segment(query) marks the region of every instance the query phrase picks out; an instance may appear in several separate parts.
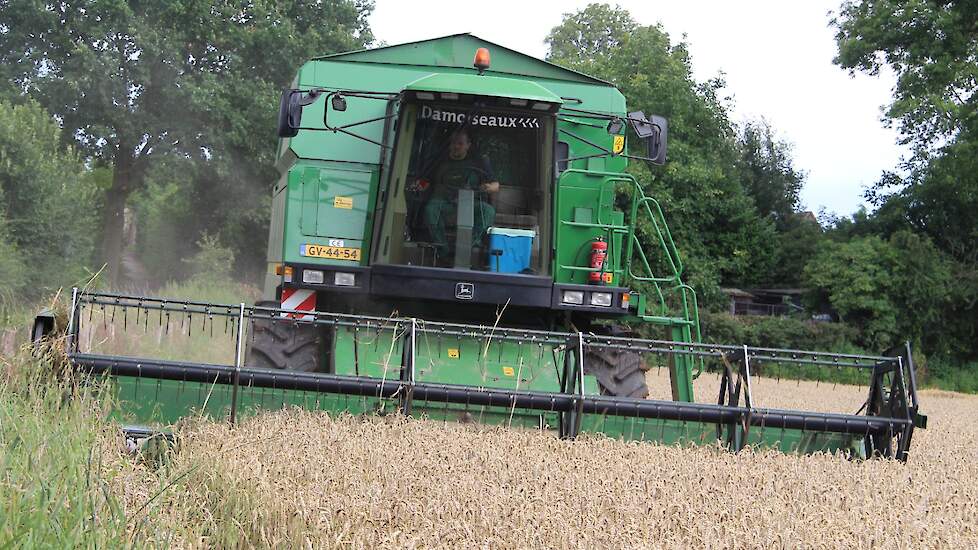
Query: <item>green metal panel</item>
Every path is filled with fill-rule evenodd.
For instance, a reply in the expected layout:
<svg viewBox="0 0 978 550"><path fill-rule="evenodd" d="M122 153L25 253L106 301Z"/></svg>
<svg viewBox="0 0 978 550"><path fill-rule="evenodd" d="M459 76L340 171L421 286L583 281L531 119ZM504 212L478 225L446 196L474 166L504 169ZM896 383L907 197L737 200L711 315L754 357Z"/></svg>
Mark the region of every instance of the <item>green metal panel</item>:
<svg viewBox="0 0 978 550"><path fill-rule="evenodd" d="M312 167L307 166L300 171L301 201L299 222L302 235L307 236L317 236L317 229L320 186L320 168Z"/></svg>
<svg viewBox="0 0 978 550"><path fill-rule="evenodd" d="M262 294L264 300L273 300L275 296L275 290L280 281L280 276L276 274L276 266L282 262L284 231L285 231L285 207L289 173L285 173L280 178L273 192L271 222L269 226L269 232L266 269Z"/></svg>
<svg viewBox="0 0 978 550"><path fill-rule="evenodd" d="M563 351L552 346L526 342L522 344L500 340L441 337L426 334L417 341L415 378L420 382L438 382L523 390L560 391L557 373L562 367ZM402 349L401 340L389 331L371 331L338 327L332 339L335 343L333 360L337 374L359 375L380 378L398 377L400 370ZM598 393L597 382L589 375L584 388L591 393Z"/></svg>
<svg viewBox="0 0 978 550"><path fill-rule="evenodd" d="M623 230L613 230L608 228L624 228L624 214L614 208L615 192L614 182L608 182L604 176L575 171L562 173L558 181L555 205L556 218L554 227L556 247L554 271L556 282L564 283L585 284L588 280L588 272L577 268L589 267L590 243L600 236L609 243L607 264L608 270L614 272L622 266ZM611 284L620 283L620 275L615 274Z"/></svg>
<svg viewBox="0 0 978 550"><path fill-rule="evenodd" d="M303 235L363 240L364 236L364 229L370 198L371 187L375 172L371 170L356 170L327 167L306 166L302 171L302 218L300 222Z"/></svg>
<svg viewBox="0 0 978 550"><path fill-rule="evenodd" d="M436 73L421 78L408 84L404 89L418 91L445 92L463 94L515 98L559 104L563 103L562 99L537 83L527 80L495 77L483 75L440 73Z"/></svg>
<svg viewBox="0 0 978 550"><path fill-rule="evenodd" d="M319 161L299 160L289 171L288 183L286 191L286 211L283 216L282 260L286 262L298 262L328 265L348 265L352 263L365 263L369 249L369 226L375 200L379 175L379 167L375 165L344 165ZM303 245L311 244L330 245L330 240L343 240L342 244L333 245L361 249L361 262L354 262L305 256L301 254Z"/></svg>
<svg viewBox="0 0 978 550"><path fill-rule="evenodd" d="M546 62L482 39L468 33L464 33L415 42L325 56L316 59L322 60L352 62L363 64L380 64L422 66L444 68L456 68L472 70L475 51L481 47L489 48L491 55L491 66L488 72L492 74L502 74L517 75L533 78L542 78L589 84L599 84L609 86L609 84L596 78Z"/></svg>
<svg viewBox="0 0 978 550"><path fill-rule="evenodd" d="M692 383L693 377L693 357L683 354L678 354L671 357L672 364L670 374L671 374L672 396L673 400L680 401L691 402L694 400ZM682 326L674 325L670 327L671 331L670 337L674 341L690 342L691 340L690 326Z"/></svg>

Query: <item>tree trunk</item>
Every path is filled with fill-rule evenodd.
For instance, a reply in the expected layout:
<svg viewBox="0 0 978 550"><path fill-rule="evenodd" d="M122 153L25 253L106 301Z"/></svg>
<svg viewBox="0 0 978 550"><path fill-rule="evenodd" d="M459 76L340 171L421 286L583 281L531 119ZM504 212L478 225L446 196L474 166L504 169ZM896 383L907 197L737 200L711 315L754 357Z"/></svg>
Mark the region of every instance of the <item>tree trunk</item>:
<svg viewBox="0 0 978 550"><path fill-rule="evenodd" d="M103 279L113 288L120 284L120 269L124 240L124 211L131 189L131 174L132 158L117 153L114 163L112 185L106 194L103 209L102 232L102 258L106 265L103 274ZM126 150L120 146L119 151Z"/></svg>

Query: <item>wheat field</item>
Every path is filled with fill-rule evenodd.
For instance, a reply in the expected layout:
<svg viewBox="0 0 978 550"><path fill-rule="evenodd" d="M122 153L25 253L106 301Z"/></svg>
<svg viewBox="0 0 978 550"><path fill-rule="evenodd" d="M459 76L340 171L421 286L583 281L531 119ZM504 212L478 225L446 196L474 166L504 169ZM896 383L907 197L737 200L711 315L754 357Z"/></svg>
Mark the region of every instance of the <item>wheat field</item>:
<svg viewBox="0 0 978 550"><path fill-rule="evenodd" d="M391 417L353 418L290 410L262 415L230 428L226 423L196 422L183 427L183 442L162 468L117 453L118 440L106 441L103 450L118 466L111 485L131 517L142 517L140 539L176 547L469 548L867 548L976 547L978 536L978 397L928 390L920 394L924 412L930 416L930 429L917 431L908 464L886 460L852 461L829 455L798 456L749 449L736 455L714 447L683 448L594 437L565 442L545 433ZM759 406L846 410L863 397L864 388L757 379L753 390ZM700 396L711 396L715 382L707 376L696 382ZM655 371L649 377L654 394L669 386Z"/></svg>

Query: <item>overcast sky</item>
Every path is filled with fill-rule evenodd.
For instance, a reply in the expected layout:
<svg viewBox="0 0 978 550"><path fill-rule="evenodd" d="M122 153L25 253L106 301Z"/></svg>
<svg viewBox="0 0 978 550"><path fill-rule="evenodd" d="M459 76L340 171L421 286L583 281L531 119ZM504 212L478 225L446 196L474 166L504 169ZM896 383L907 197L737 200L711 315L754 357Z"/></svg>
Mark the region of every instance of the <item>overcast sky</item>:
<svg viewBox="0 0 978 550"><path fill-rule="evenodd" d="M668 2L624 0L618 3L642 24L661 23L675 43L686 33L696 78L702 82L721 71L726 74L727 94L733 97L734 121L764 116L778 132L778 137L794 144L795 166L809 173L802 197L804 207L817 212L822 207L839 214L850 214L862 203L863 188L877 180L882 170L895 168L901 154L894 131L884 128L880 120L881 107L890 101L893 76L868 77L862 74L852 77L831 62L836 52L828 11L838 11L838 0L712 2L693 0ZM370 23L377 39L394 44L466 32L542 59L547 54L544 40L550 29L560 23L562 14L584 8L588 1L518 1L454 2L377 0Z"/></svg>

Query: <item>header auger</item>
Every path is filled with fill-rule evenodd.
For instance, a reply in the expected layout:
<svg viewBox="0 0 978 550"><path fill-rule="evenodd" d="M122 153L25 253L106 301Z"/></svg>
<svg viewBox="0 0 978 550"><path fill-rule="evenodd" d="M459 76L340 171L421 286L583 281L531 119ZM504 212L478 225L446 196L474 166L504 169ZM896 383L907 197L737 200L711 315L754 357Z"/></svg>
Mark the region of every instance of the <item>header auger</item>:
<svg viewBox="0 0 978 550"><path fill-rule="evenodd" d="M74 291L68 333L68 357L80 372L108 376L126 421L156 430L192 413L234 419L257 410L293 405L311 409L364 414L404 413L449 421L482 422L552 430L565 439L588 433L671 443L722 444L735 451L752 444L794 452L831 451L906 459L914 426L921 426L912 361L908 347L883 357L701 344L695 292L682 281L683 263L660 206L625 169L629 160L659 165L666 159L667 123L663 117L627 111L623 95L612 85L463 34L434 40L325 57L306 62L282 98L279 116L279 179L274 188L263 301L234 305ZM870 391L856 414L766 409L754 386L757 373L802 368L847 370ZM705 371L720 387L714 403L695 403L693 380ZM669 373L668 390L650 385L653 366Z"/></svg>

